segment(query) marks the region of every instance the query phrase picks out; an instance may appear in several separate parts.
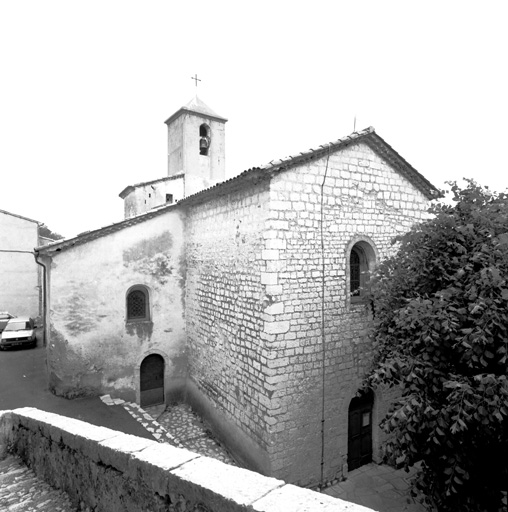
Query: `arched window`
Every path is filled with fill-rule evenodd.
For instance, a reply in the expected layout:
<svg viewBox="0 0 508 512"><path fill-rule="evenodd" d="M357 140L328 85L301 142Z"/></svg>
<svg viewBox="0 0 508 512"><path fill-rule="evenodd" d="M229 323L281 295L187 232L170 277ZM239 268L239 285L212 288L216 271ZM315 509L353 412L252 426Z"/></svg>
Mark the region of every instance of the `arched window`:
<svg viewBox="0 0 508 512"><path fill-rule="evenodd" d="M358 249L354 247L351 252L350 259L350 290L351 296L359 296L361 288L361 258Z"/></svg>
<svg viewBox="0 0 508 512"><path fill-rule="evenodd" d="M135 286L128 291L126 299L126 316L128 321L145 320L150 320L149 309L149 296L147 288L143 286Z"/></svg>
<svg viewBox="0 0 508 512"><path fill-rule="evenodd" d="M200 155L208 156L209 149L210 145L210 129L206 124L202 124L199 128L199 147Z"/></svg>
<svg viewBox="0 0 508 512"><path fill-rule="evenodd" d="M359 241L352 246L349 256L349 292L352 302L362 301L367 291L370 277L370 272L375 263L375 253L371 245L365 241Z"/></svg>

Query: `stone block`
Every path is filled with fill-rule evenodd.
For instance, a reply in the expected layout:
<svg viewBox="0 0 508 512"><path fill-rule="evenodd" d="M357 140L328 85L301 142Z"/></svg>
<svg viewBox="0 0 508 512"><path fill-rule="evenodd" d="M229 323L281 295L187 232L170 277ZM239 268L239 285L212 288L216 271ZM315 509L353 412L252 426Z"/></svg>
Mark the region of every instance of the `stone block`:
<svg viewBox="0 0 508 512"><path fill-rule="evenodd" d="M279 260L280 255L279 254L279 250L275 249L263 249L261 253L261 259L266 260Z"/></svg>
<svg viewBox="0 0 508 512"><path fill-rule="evenodd" d="M289 230L289 223L287 220L283 220L271 219L267 221L267 226L269 229L280 230L286 231Z"/></svg>
<svg viewBox="0 0 508 512"><path fill-rule="evenodd" d="M265 308L264 312L271 315L275 315L284 313L284 303L282 302L279 302L271 304L266 308Z"/></svg>
<svg viewBox="0 0 508 512"><path fill-rule="evenodd" d="M277 285L278 283L278 273L276 272L262 272L261 275L261 284L268 285Z"/></svg>
<svg viewBox="0 0 508 512"><path fill-rule="evenodd" d="M165 443L153 443L152 445L138 452L132 454L129 460L126 476L135 480L142 480L158 494L163 495L167 490L167 471L174 469L196 458L201 456L185 449L177 448Z"/></svg>
<svg viewBox="0 0 508 512"><path fill-rule="evenodd" d="M202 457L193 460L171 471L168 480L175 480L175 487L179 489L185 494L189 494L196 497L196 502L203 502L211 510L219 510L223 512L235 512L241 510L248 510L251 503L255 502L273 490L284 485L283 481L268 477L240 468L228 465L213 459Z"/></svg>
<svg viewBox="0 0 508 512"><path fill-rule="evenodd" d="M261 331L260 334L260 338L265 341L270 342L274 342L275 340L275 334L271 334Z"/></svg>
<svg viewBox="0 0 508 512"><path fill-rule="evenodd" d="M257 512L306 512L310 511L329 512L373 512L372 509L323 494L299 487L293 485L287 484L270 492L264 497L252 504L253 510Z"/></svg>
<svg viewBox="0 0 508 512"><path fill-rule="evenodd" d="M14 439L13 419L13 415L11 411L0 411L0 460L7 455L7 452Z"/></svg>
<svg viewBox="0 0 508 512"><path fill-rule="evenodd" d="M275 295L281 295L283 290L282 285L266 285L265 292L270 295L274 296Z"/></svg>
<svg viewBox="0 0 508 512"><path fill-rule="evenodd" d="M267 239L265 243L266 250L267 249L286 249L286 240L285 240L281 238L276 238L274 239Z"/></svg>
<svg viewBox="0 0 508 512"><path fill-rule="evenodd" d="M270 203L270 207L274 210L286 210L288 207L288 203L285 201L275 200L271 200Z"/></svg>
<svg viewBox="0 0 508 512"><path fill-rule="evenodd" d="M99 457L101 462L118 470L124 473L127 471L129 459L132 453L138 452L159 443L155 441L128 434L120 433L115 437L108 439L99 443Z"/></svg>
<svg viewBox="0 0 508 512"><path fill-rule="evenodd" d="M277 322L265 322L264 325L264 332L268 334L283 334L289 331L290 323L289 321L279 321Z"/></svg>
<svg viewBox="0 0 508 512"><path fill-rule="evenodd" d="M282 271L286 269L286 261L284 260L266 260L265 263L267 272L278 272Z"/></svg>

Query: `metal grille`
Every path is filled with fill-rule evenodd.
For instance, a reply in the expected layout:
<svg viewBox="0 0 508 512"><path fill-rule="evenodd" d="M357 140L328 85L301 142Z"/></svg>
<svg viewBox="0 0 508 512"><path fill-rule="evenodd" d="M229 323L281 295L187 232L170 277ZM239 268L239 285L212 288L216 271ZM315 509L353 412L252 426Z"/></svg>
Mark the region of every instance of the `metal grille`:
<svg viewBox="0 0 508 512"><path fill-rule="evenodd" d="M127 315L128 319L135 319L144 318L146 315L146 297L144 292L140 290L134 290L128 295L127 302Z"/></svg>

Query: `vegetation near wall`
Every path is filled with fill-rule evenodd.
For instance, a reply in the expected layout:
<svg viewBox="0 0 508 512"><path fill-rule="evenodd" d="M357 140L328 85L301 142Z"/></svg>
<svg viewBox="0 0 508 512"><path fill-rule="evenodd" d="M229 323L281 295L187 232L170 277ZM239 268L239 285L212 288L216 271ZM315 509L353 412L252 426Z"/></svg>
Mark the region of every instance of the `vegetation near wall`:
<svg viewBox="0 0 508 512"><path fill-rule="evenodd" d="M453 206L440 204L431 208L434 217L399 239L399 253L380 265L371 289L376 322L375 339L375 362L366 383L373 387L381 383L402 387L403 393L384 421L383 428L393 435L386 448L386 459L407 467L421 460L421 470L416 479L414 490L429 505L440 511L499 511L507 508L508 465L508 195L494 193L471 182L462 190L452 182Z"/></svg>

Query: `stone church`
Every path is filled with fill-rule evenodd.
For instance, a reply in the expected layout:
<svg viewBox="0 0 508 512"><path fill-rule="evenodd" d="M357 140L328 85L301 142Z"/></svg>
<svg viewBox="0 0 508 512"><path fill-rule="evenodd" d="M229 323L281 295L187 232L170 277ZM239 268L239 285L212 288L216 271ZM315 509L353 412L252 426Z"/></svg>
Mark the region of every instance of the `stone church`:
<svg viewBox="0 0 508 512"><path fill-rule="evenodd" d="M123 221L36 249L37 259L45 268L45 331L50 387L56 394L71 397L106 394L145 405L186 401L206 419L237 460L245 467L301 485L313 485L346 475L348 471L378 458L383 438L378 425L391 400L380 390L357 396L370 355L368 332L372 311L364 297L369 275L375 264L393 251L392 239L426 217L429 201L438 195L438 191L370 127L308 152L245 171L225 182L225 118L216 114L197 97L168 118L168 176L126 187L120 194L126 210Z"/></svg>

